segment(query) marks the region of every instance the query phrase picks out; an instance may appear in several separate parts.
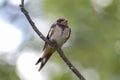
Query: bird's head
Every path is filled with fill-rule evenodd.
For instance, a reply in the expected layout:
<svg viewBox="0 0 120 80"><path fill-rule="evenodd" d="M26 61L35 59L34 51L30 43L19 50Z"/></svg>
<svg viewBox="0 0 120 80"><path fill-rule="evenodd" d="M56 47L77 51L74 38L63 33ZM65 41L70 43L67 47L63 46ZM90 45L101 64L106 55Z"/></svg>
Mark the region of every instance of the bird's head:
<svg viewBox="0 0 120 80"><path fill-rule="evenodd" d="M69 22L65 19L60 18L60 20L59 18L56 22L59 24L66 26L68 26L67 22Z"/></svg>

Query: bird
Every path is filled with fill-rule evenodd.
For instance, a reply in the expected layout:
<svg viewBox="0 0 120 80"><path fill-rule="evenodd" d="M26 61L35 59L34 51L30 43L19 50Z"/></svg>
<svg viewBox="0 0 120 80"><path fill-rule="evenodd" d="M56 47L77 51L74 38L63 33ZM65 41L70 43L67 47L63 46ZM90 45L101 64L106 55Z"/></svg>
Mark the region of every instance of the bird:
<svg viewBox="0 0 120 80"><path fill-rule="evenodd" d="M68 25L68 20L67 20L63 18L59 18L59 20L58 18L54 24L53 23L50 29L46 38L52 42L56 42L59 47L61 48L64 43L69 39L71 33L71 29ZM40 67L38 71L40 71L44 66L51 56L56 50L52 47L51 47L46 41L40 57L36 63L35 65L39 65L37 64L41 63Z"/></svg>

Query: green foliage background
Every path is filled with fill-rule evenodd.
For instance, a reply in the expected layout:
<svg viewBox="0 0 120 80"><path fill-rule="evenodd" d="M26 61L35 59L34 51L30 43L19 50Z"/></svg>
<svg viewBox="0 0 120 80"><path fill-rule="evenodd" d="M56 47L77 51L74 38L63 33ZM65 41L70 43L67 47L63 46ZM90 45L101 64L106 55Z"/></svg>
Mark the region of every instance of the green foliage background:
<svg viewBox="0 0 120 80"><path fill-rule="evenodd" d="M45 16L44 18L50 19L54 21L59 18L64 18L68 19L69 25L72 29L72 33L69 42L70 42L70 46L68 47L64 47L63 49L65 53L65 54L68 58L85 77L85 74L83 74L85 70L91 69L95 70L98 74L99 76L98 80L120 80L120 0L113 0L111 4L107 6L101 7L99 5L95 5L91 2L96 0L62 0L64 1L56 0L45 0L41 1L37 0L32 1L34 2L39 2L40 5L33 5L31 6L35 9L28 8L27 10L31 10L28 12L32 13L32 10L36 15L42 17L39 15ZM50 80L79 80L68 68L66 65L58 55L59 54L54 54L50 60L54 62L59 64L62 69L62 71L58 74L59 73L54 73L54 69L50 69L53 70L50 75ZM4 61L0 60L0 80L20 80L16 74L16 70L15 66L7 64ZM40 51L39 47L37 47L41 45L37 43L40 41L38 39L38 42L33 42L32 48ZM41 6L42 8L43 14L38 12L34 12L38 6L41 10ZM87 79L90 80L96 80L93 75L89 77L93 77L93 79ZM29 42L33 40L29 40L28 43L28 48L30 44L31 45ZM26 7L30 7L29 2ZM92 74L93 73L89 73L88 75Z"/></svg>
<svg viewBox="0 0 120 80"><path fill-rule="evenodd" d="M66 0L62 1L52 0L44 0L43 4L45 12L44 13L50 16L51 15L49 14L54 15L57 17L63 17L68 19L69 20L69 24L72 29L71 44L71 48L70 50L66 52L66 54L71 60L76 62L80 64L76 66L78 67L81 65L85 68L93 68L98 71L98 72L100 76L100 80L119 80L120 78L120 47L119 49L120 44L118 44L120 40L120 9L120 4L119 6L120 1L116 0L112 0L114 1L108 6L104 7L99 10L101 10L100 13L96 11L95 10L94 8L98 6L96 6L94 7L91 2L90 0ZM65 78L61 80L66 80Z"/></svg>

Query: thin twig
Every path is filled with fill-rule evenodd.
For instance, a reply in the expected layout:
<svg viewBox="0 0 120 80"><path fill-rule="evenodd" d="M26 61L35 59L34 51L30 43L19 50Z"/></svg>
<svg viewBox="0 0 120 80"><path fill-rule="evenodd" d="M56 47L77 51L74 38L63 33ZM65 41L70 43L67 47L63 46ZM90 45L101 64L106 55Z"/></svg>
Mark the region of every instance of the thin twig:
<svg viewBox="0 0 120 80"><path fill-rule="evenodd" d="M34 30L38 35L40 38L46 42L55 49L56 49L56 50L59 54L60 56L68 66L73 72L80 80L85 80L85 79L81 74L72 64L67 58L64 54L62 50L61 51L61 47L60 49L56 43L54 43L54 44L45 37L43 35L38 29L32 20L27 11L24 7L24 0L21 0L21 3L20 8L23 13L31 25Z"/></svg>

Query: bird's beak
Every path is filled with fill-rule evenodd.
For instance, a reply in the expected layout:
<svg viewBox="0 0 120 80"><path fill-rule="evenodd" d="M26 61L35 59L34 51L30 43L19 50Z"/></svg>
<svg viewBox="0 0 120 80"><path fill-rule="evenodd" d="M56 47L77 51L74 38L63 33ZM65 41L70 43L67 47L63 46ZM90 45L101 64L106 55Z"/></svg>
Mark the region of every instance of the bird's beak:
<svg viewBox="0 0 120 80"><path fill-rule="evenodd" d="M67 21L69 20L64 20L65 23L69 22Z"/></svg>
<svg viewBox="0 0 120 80"><path fill-rule="evenodd" d="M68 25L67 22L69 21L65 20L61 22L61 24L67 26Z"/></svg>
<svg viewBox="0 0 120 80"><path fill-rule="evenodd" d="M67 26L68 24L68 20L64 20L63 23L63 24Z"/></svg>

